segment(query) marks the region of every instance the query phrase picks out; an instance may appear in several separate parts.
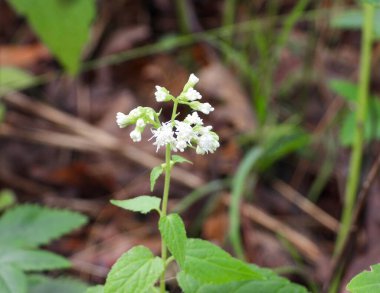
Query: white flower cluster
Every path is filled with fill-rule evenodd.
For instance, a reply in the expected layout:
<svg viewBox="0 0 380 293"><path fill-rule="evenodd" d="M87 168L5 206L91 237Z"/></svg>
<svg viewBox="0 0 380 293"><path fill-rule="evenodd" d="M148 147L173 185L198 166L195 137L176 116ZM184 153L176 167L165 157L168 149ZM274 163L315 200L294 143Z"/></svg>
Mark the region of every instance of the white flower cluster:
<svg viewBox="0 0 380 293"><path fill-rule="evenodd" d="M138 107L126 115L120 112L116 116L117 125L122 128L132 124L136 124L135 129L130 134L133 141L137 142L141 140L141 134L148 123L154 125L152 130L153 135L151 139L155 139L154 144L157 152L161 146L162 147L169 145L174 152L183 151L188 147L196 148L196 153L200 154L213 153L219 146L219 137L215 132L211 131L212 127L203 125L203 121L199 116L197 112L187 115L183 121L176 120L160 123L158 119L159 113L156 113L152 108L144 107ZM176 98L171 95L168 90L163 87L156 86L155 99L159 102L163 102L172 101L181 104L187 105L193 110L208 114L215 109L208 103L202 103L198 101L202 98L201 94L193 88L199 80L194 74L191 74L181 94Z"/></svg>

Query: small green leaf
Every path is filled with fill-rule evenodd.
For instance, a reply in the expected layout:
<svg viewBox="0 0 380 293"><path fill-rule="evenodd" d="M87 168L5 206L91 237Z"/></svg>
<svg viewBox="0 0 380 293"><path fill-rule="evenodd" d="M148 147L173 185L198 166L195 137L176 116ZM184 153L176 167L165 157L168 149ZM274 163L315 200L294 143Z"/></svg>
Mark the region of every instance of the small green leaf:
<svg viewBox="0 0 380 293"><path fill-rule="evenodd" d="M138 246L133 248L121 256L113 266L109 274L108 274L104 289L104 293L141 293L145 292L152 287L164 270L164 264L161 258L153 256L152 252L147 248L142 246Z"/></svg>
<svg viewBox="0 0 380 293"><path fill-rule="evenodd" d="M139 212L145 214L153 210L161 211L160 210L160 206L161 200L160 198L146 195L142 195L132 199L126 200L111 200L112 204L122 208L130 211Z"/></svg>
<svg viewBox="0 0 380 293"><path fill-rule="evenodd" d="M100 285L96 285L98 286L95 286L88 288L86 292L84 293L104 293L104 286Z"/></svg>
<svg viewBox="0 0 380 293"><path fill-rule="evenodd" d="M371 266L371 271L364 271L357 275L349 282L347 286L347 290L351 293L376 293L380 292L380 264L376 264L376 265Z"/></svg>
<svg viewBox="0 0 380 293"><path fill-rule="evenodd" d="M0 191L0 211L12 205L16 202L16 198L15 195L12 190L5 189Z"/></svg>
<svg viewBox="0 0 380 293"><path fill-rule="evenodd" d="M3 293L26 293L27 291L27 282L25 274L18 268L10 265L0 265L0 292Z"/></svg>
<svg viewBox="0 0 380 293"><path fill-rule="evenodd" d="M7 211L0 219L0 246L34 247L48 243L52 240L57 238L81 226L86 223L87 219L86 217L78 213L66 210L61 210L42 207L35 205L25 204L27 205L20 205Z"/></svg>
<svg viewBox="0 0 380 293"><path fill-rule="evenodd" d="M0 96L15 90L21 90L28 87L35 85L39 80L25 71L14 67L0 67Z"/></svg>
<svg viewBox="0 0 380 293"><path fill-rule="evenodd" d="M348 101L353 102L351 101L356 101L357 99L358 86L355 84L351 82L344 80L338 79L334 79L329 82L329 86L331 90L343 98L344 98Z"/></svg>
<svg viewBox="0 0 380 293"><path fill-rule="evenodd" d="M59 60L70 74L76 74L79 68L81 53L83 48L89 37L90 31L90 25L95 15L95 0L77 0L73 1L51 0L48 1L44 0L8 0L18 13L26 17L30 25L36 33L47 46L50 50Z"/></svg>
<svg viewBox="0 0 380 293"><path fill-rule="evenodd" d="M363 11L359 9L353 10L347 10L338 13L331 18L332 20L331 25L336 28L356 30L361 30L363 23ZM375 13L374 22L374 34L377 39L380 39L380 9L376 9Z"/></svg>
<svg viewBox="0 0 380 293"><path fill-rule="evenodd" d="M154 189L155 184L160 175L163 173L163 169L161 165L153 168L150 174L150 188L152 192Z"/></svg>
<svg viewBox="0 0 380 293"><path fill-rule="evenodd" d="M70 262L63 257L53 253L47 251L39 250L29 250L16 248L4 247L0 247L0 265L3 266L11 265L19 268L25 271L39 271L57 269L68 268L71 266Z"/></svg>
<svg viewBox="0 0 380 293"><path fill-rule="evenodd" d="M177 155L173 155L172 157L172 161L175 163L188 163L192 164L192 162L181 156Z"/></svg>
<svg viewBox="0 0 380 293"><path fill-rule="evenodd" d="M182 220L178 214L169 214L171 215L161 217L159 221L159 229L164 240L169 250L174 257L178 264L182 267L185 261L186 243L187 238L186 237L186 233L184 224Z"/></svg>
<svg viewBox="0 0 380 293"><path fill-rule="evenodd" d="M79 280L67 277L53 278L41 275L29 275L28 278L28 293L53 293L51 292L58 293L82 293L88 288L87 284L86 284Z"/></svg>
<svg viewBox="0 0 380 293"><path fill-rule="evenodd" d="M241 261L236 259L220 248L210 243L210 242L198 239L188 239L186 249L186 257L183 270L189 275L202 283L217 284L223 284L236 281L251 280L259 280L264 278L260 274L251 270L248 265Z"/></svg>

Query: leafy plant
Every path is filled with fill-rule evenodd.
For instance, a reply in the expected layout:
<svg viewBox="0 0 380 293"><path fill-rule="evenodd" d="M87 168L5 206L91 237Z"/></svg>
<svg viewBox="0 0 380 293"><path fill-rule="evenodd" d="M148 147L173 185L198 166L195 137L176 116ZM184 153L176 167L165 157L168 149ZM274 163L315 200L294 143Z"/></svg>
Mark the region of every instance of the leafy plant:
<svg viewBox="0 0 380 293"><path fill-rule="evenodd" d="M343 146L351 146L354 138L352 130L355 125L356 106L357 100L358 86L354 84L347 81L341 80L332 80L330 83L330 88L335 92L345 99L352 107L354 111L349 111L344 114L343 120L342 127L340 131L340 140ZM380 101L379 97L375 96L370 96L368 103L368 111L367 116L364 123L364 139L369 142L376 139L380 139Z"/></svg>
<svg viewBox="0 0 380 293"><path fill-rule="evenodd" d="M204 240L187 238L185 226L180 216L174 213L168 214L167 209L171 172L174 164L190 162L179 155L172 155L172 151L183 151L187 148L193 148L199 154L213 153L219 146L219 137L215 132L211 131L212 127L203 125L203 121L198 115L197 111L208 114L215 109L209 104L199 102L201 94L193 89L199 78L192 74L180 95L176 97L172 96L167 89L157 86L155 95L158 102L173 102L173 109L170 121L162 123L159 119L160 114L151 108L139 107L131 111L128 115L117 113L117 123L121 128L135 123L135 129L129 134L134 142L141 141L141 134L148 123L153 127L154 144L158 149L165 146L165 163L153 168L150 179L150 185L152 190L161 174L165 174L164 192L162 198L145 195L126 200L112 200L111 203L130 211L145 213L153 211L159 214L158 226L162 239L162 246L161 257L156 256L147 248L143 246L134 247L120 257L112 267L107 277L104 287L95 287L88 289L87 293L94 292L116 293L129 292L133 293L154 292L166 293L166 269L174 260L177 264L179 270L177 277L179 285L185 293L206 292L244 292L238 288L254 288L260 291L263 287L276 293L285 288L291 292L306 292L306 289L277 276L272 272L257 267L253 267L242 261L235 258L217 246ZM176 120L178 115L177 108L179 104L189 107L196 112L190 114L182 121ZM154 287L159 278L160 288Z"/></svg>
<svg viewBox="0 0 380 293"><path fill-rule="evenodd" d="M7 0L18 13L26 18L33 29L50 50L58 59L70 74L76 74L79 69L81 53L89 37L90 29L90 25L95 15L95 0L77 0L73 1L51 0L36 0L32 1L26 0Z"/></svg>
<svg viewBox="0 0 380 293"><path fill-rule="evenodd" d="M380 264L376 264L376 265L371 266L371 271L364 271L357 275L349 282L347 286L347 290L351 293L376 293L380 291Z"/></svg>
<svg viewBox="0 0 380 293"><path fill-rule="evenodd" d="M41 275L29 275L29 273L40 272L50 270L70 268L70 262L63 257L51 252L44 250L38 249L39 246L44 245L81 226L87 222L86 218L82 215L71 211L54 209L27 204L14 207L3 214L0 219L0 292L4 293L49 292L53 287L55 292L82 292L86 289L86 285L78 281L71 281L68 279L53 279L45 277ZM70 291L58 288L78 288Z"/></svg>

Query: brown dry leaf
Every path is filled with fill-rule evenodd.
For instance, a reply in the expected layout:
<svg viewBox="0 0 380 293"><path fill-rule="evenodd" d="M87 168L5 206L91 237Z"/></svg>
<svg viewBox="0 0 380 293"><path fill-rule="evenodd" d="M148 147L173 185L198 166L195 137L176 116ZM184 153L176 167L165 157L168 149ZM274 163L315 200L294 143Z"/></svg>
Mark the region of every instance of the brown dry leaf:
<svg viewBox="0 0 380 293"><path fill-rule="evenodd" d="M0 46L0 66L30 67L31 66L42 60L50 59L51 55L46 47L40 43L35 44L18 46L20 45L4 45Z"/></svg>
<svg viewBox="0 0 380 293"><path fill-rule="evenodd" d="M251 105L249 102L249 98L234 75L218 62L213 62L202 69L199 73L200 82L199 86L202 92L217 99L221 104L215 114L220 116L221 120L228 121L234 125L239 132L245 132L253 130L255 127L255 120L253 112L251 110Z"/></svg>

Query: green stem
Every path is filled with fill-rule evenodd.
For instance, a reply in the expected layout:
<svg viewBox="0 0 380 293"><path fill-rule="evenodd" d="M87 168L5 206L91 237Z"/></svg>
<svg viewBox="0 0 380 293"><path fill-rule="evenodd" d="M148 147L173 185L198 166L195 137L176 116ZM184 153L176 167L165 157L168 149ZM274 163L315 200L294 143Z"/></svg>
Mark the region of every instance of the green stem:
<svg viewBox="0 0 380 293"><path fill-rule="evenodd" d="M163 194L161 212L160 217L165 217L167 214L167 208L169 195L170 181L172 165L171 164L171 146L166 144L165 161L165 173L164 190ZM161 254L161 258L166 265L167 258L167 250L166 243L162 237ZM165 266L160 278L160 293L165 293L165 280L166 266ZM174 125L174 121L176 114L178 105L178 101L175 99L172 113L171 120L172 125Z"/></svg>
<svg viewBox="0 0 380 293"><path fill-rule="evenodd" d="M373 38L374 16L374 7L369 4L363 4L364 13L364 17L362 41L361 58L359 84L358 97L356 115L356 126L354 130L354 137L353 148L351 156L349 174L346 183L345 201L343 211L341 222L341 227L336 242L334 254L336 255L340 254L342 249L344 249L345 243L350 232L352 224L353 211L356 200L361 170L363 144L364 138L364 125L367 112L368 96L370 76L371 47Z"/></svg>

